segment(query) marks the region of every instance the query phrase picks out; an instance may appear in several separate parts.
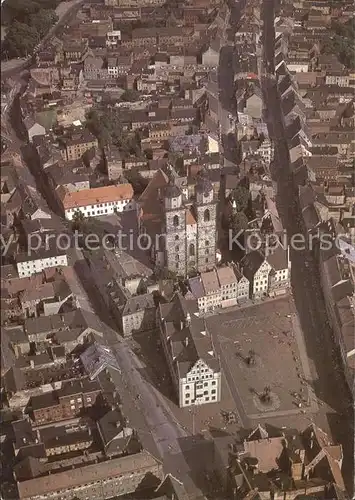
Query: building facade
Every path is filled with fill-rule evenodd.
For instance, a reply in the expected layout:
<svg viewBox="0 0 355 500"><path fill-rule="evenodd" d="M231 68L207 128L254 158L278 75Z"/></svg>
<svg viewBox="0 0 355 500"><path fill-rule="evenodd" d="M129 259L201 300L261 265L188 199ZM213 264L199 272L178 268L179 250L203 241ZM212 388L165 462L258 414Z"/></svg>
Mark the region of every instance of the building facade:
<svg viewBox="0 0 355 500"><path fill-rule="evenodd" d="M189 312L189 304L180 294L176 294L170 303L159 305L157 312L157 322L165 355L176 392L179 407L185 407L220 401L221 397L221 367L215 352L212 337L206 328L205 321L195 315L193 311Z"/></svg>
<svg viewBox="0 0 355 500"><path fill-rule="evenodd" d="M39 273L48 268L60 266L67 266L68 264L67 256L65 252L58 249L46 251L47 250L32 251L29 253L19 254L16 260L17 270L20 278L28 277L34 274Z"/></svg>
<svg viewBox="0 0 355 500"><path fill-rule="evenodd" d="M131 455L115 458L88 465L84 464L68 471L62 471L24 481L18 482L19 499L24 500L71 500L75 498L79 500L85 500L89 498L93 500L104 500L134 492L139 489L142 482L147 475L156 477L158 481L163 479L163 471L162 464L146 451Z"/></svg>
<svg viewBox="0 0 355 500"><path fill-rule="evenodd" d="M196 183L193 199L188 199L187 179L179 177L171 167L167 174L160 169L154 176L139 200L139 215L141 232L149 235L152 239L151 256L157 267L166 268L171 272L184 277L191 271L205 272L214 268L216 261L216 230L217 202L214 195L213 186L205 174L201 174ZM157 235L162 236L157 243ZM156 221L153 226L152 220Z"/></svg>
<svg viewBox="0 0 355 500"><path fill-rule="evenodd" d="M71 192L65 191L62 193L61 200L66 219L71 220L81 213L85 217L92 217L109 214L118 213L135 209L135 203L133 199L133 189L131 184L121 184L116 186L108 186Z"/></svg>

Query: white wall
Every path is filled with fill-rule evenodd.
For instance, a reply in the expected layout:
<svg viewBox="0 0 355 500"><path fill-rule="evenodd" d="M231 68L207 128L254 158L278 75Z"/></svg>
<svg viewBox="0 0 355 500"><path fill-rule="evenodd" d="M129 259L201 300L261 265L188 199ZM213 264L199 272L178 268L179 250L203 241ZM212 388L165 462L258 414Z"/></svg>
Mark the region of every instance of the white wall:
<svg viewBox="0 0 355 500"><path fill-rule="evenodd" d="M125 211L133 210L136 208L134 200L129 199L127 200L121 200L93 205L88 205L80 207L65 210L65 219L72 220L76 212L80 212L86 217L93 217L103 215L107 215L112 214L116 212L121 213Z"/></svg>
<svg viewBox="0 0 355 500"><path fill-rule="evenodd" d="M195 399L198 399L198 404L205 403L216 402L220 400L221 390L221 381L220 372L214 372L204 364L196 364L186 376L186 378L180 380L180 399L179 403L180 407L190 406L195 404Z"/></svg>
<svg viewBox="0 0 355 500"><path fill-rule="evenodd" d="M39 259L34 260L30 260L30 256L28 261L22 262L17 263L17 269L20 278L24 277L28 277L36 273L40 273L43 269L59 266L68 266L67 255L60 255L62 256L57 256Z"/></svg>

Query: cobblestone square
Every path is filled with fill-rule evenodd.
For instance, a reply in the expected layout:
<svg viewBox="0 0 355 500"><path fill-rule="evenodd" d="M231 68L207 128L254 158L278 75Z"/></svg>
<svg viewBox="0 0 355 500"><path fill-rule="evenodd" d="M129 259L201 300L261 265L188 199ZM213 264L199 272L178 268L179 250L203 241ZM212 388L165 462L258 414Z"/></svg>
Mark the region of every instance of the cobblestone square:
<svg viewBox="0 0 355 500"><path fill-rule="evenodd" d="M306 357L301 361L299 346L303 343L302 333L299 329L293 304L290 298L287 297L265 302L250 307L220 314L210 317L207 321L210 331L214 334L215 342L219 344L221 359L227 366L227 374L228 383L234 385L241 399L245 412L250 419L256 419L304 412L310 409L309 403L311 399L305 372Z"/></svg>

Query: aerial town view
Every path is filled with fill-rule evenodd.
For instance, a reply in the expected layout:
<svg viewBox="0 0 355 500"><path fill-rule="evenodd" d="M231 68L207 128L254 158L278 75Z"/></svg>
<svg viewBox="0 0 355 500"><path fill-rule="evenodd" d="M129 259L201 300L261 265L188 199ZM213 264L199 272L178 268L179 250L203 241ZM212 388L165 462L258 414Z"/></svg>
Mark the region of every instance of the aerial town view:
<svg viewBox="0 0 355 500"><path fill-rule="evenodd" d="M353 0L1 0L1 349L0 500L354 500L355 262L355 22Z"/></svg>

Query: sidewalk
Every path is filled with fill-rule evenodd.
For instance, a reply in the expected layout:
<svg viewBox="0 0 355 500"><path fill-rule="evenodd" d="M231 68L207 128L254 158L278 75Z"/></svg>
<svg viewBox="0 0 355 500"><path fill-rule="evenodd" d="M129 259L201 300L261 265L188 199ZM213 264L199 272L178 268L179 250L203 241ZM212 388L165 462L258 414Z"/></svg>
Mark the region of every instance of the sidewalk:
<svg viewBox="0 0 355 500"><path fill-rule="evenodd" d="M274 297L266 297L263 299L257 300L247 299L244 303L229 307L221 309L216 309L213 311L205 313L200 313L200 317L208 318L213 316L220 315L233 312L238 311L267 303L271 303L279 300L292 297L292 295L289 291L288 293Z"/></svg>

